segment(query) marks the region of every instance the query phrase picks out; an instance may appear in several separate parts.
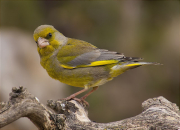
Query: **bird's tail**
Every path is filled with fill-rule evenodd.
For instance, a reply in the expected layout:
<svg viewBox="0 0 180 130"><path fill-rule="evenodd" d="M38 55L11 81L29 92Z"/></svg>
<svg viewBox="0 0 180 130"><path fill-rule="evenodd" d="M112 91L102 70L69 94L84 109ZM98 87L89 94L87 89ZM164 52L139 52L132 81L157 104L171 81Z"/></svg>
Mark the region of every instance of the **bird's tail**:
<svg viewBox="0 0 180 130"><path fill-rule="evenodd" d="M112 71L111 72L112 77L116 77L116 76L121 74L128 70L136 68L140 66L147 65L162 65L160 63L152 62L146 62L132 61L127 61L123 62L118 62L120 63L116 65L111 68Z"/></svg>
<svg viewBox="0 0 180 130"><path fill-rule="evenodd" d="M132 69L140 66L147 65L162 65L162 64L155 62L144 62L135 61L131 62L126 62L123 64L122 65L127 69Z"/></svg>
<svg viewBox="0 0 180 130"><path fill-rule="evenodd" d="M154 62L142 62L140 61L144 59L143 58L137 57L124 57L121 61L120 59L120 63L123 63L121 65L126 68L128 69L132 69L140 66L147 65L161 65L161 64Z"/></svg>

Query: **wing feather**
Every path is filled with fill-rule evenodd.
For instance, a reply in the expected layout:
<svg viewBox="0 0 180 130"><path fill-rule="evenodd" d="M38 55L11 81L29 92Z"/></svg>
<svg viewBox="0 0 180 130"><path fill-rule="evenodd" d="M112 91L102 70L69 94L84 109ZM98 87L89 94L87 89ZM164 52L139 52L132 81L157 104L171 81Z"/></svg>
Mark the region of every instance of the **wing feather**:
<svg viewBox="0 0 180 130"><path fill-rule="evenodd" d="M70 42L66 44L66 45L62 47L58 54L58 59L60 63L60 64L63 68L70 69L82 67L98 66L103 65L112 64L120 62L131 61L137 61L141 59L142 58L134 57L125 57L123 54L112 51L110 51L103 49L99 49L89 43L82 41L78 40L75 42ZM72 40L71 38L70 40Z"/></svg>

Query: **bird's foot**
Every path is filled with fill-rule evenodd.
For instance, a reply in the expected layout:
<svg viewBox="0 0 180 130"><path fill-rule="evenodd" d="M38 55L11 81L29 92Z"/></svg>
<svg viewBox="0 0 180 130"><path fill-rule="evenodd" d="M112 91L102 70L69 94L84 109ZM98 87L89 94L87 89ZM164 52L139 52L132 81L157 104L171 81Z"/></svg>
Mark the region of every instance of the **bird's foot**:
<svg viewBox="0 0 180 130"><path fill-rule="evenodd" d="M89 103L83 99L79 98L81 99L77 98L72 98L75 100L82 104L82 105L87 107L88 105L89 107Z"/></svg>

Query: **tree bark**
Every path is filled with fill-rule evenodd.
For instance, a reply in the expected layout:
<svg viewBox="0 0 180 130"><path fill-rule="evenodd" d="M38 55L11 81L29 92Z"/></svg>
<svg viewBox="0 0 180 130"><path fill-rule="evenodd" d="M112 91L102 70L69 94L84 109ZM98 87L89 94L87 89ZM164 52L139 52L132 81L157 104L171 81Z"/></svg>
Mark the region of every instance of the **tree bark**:
<svg viewBox="0 0 180 130"><path fill-rule="evenodd" d="M115 129L119 129L123 130L128 129L132 130L137 129L139 130L144 129L142 130L148 129L152 130L157 129L167 129L176 130L180 129L180 113L179 109L176 104L173 104L163 97L159 97L146 100L142 104L143 112L136 116L119 121L108 123L98 123L91 121L88 117L88 113L86 104L77 100L63 101L59 101L61 100L56 101L48 100L48 107L39 102L38 98L34 96L21 86L21 87L17 88L13 88L10 94L10 98L8 102L1 102L0 117L0 128L5 126L22 117L26 117L30 119L40 130L84 130Z"/></svg>

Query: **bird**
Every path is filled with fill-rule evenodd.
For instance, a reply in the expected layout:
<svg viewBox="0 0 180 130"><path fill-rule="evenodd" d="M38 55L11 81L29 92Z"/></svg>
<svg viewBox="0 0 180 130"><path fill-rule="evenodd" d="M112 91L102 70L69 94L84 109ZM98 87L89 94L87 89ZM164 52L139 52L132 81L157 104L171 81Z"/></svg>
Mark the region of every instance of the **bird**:
<svg viewBox="0 0 180 130"><path fill-rule="evenodd" d="M63 99L70 100L74 98L78 95L92 88L93 89L79 99L83 101L100 86L102 85L128 70L141 66L146 65L159 65L159 63L153 62L142 62L142 58L136 57L126 57L123 53L119 53L114 51L110 51L105 49L100 49L93 45L85 41L72 38L69 38L65 36L57 30L51 25L39 25L35 30L33 36L35 41L37 45L37 50L39 54L40 58L40 63L42 67L46 70L50 77L54 79L58 80L63 83L76 87L81 87L83 89Z"/></svg>

